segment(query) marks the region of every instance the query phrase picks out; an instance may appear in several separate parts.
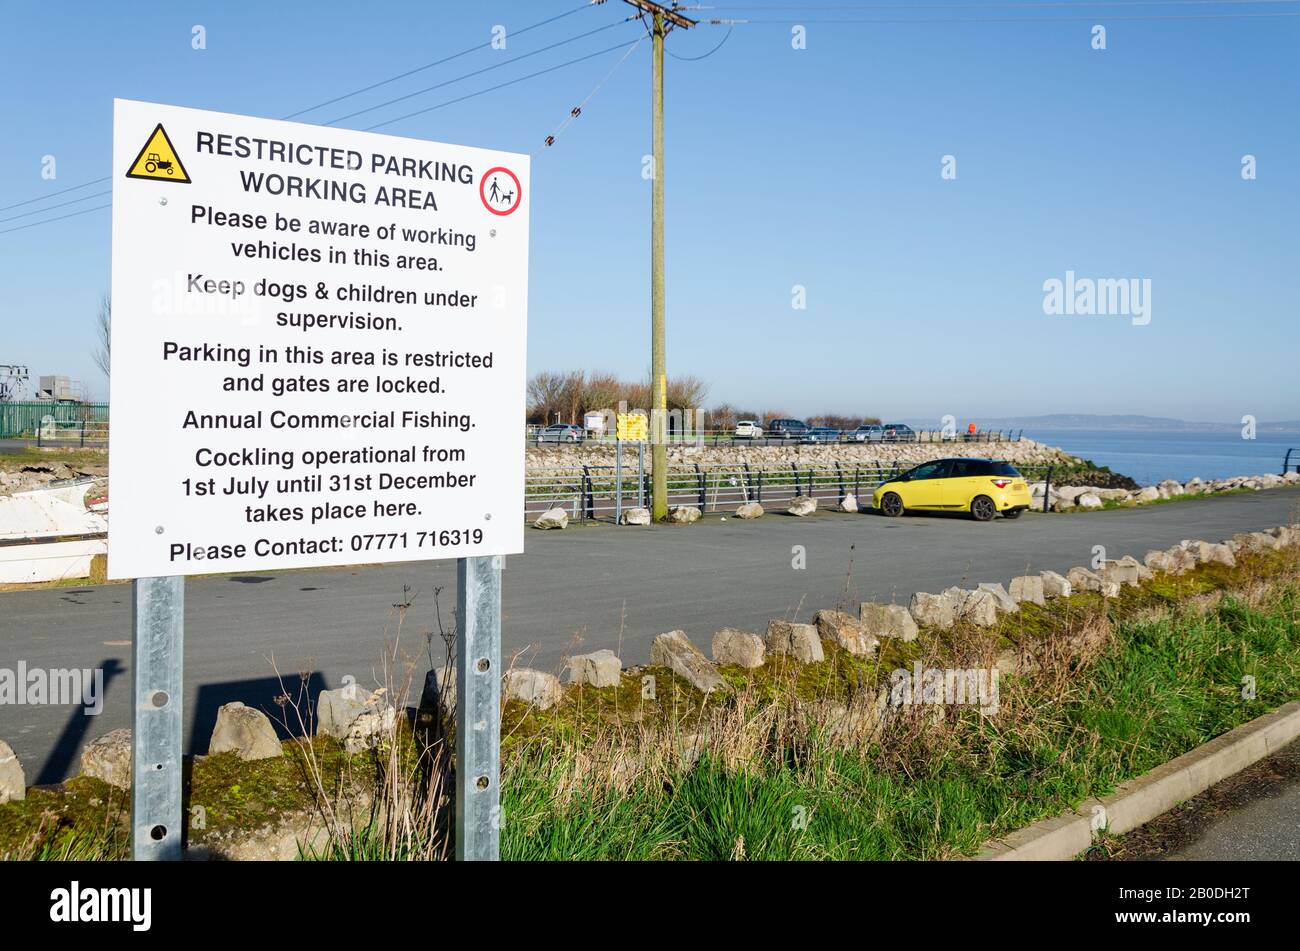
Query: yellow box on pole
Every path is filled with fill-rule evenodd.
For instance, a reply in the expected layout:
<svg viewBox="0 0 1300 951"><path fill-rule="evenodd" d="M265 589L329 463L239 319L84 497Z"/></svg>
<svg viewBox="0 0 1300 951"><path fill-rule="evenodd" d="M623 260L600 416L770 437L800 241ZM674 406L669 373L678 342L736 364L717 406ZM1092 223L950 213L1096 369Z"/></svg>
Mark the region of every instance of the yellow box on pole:
<svg viewBox="0 0 1300 951"><path fill-rule="evenodd" d="M617 415L617 438L622 441L635 442L645 442L648 437L648 421L646 415L639 413L624 413Z"/></svg>

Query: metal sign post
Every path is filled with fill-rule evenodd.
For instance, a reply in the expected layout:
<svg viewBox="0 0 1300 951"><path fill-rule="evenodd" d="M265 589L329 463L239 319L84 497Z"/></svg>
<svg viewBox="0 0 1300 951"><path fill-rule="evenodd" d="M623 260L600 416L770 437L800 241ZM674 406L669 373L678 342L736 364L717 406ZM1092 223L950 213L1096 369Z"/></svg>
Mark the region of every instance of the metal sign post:
<svg viewBox="0 0 1300 951"><path fill-rule="evenodd" d="M181 860L184 827L182 805L182 712L184 577L137 578L133 586L133 749L131 845L134 860Z"/></svg>
<svg viewBox="0 0 1300 951"><path fill-rule="evenodd" d="M500 858L500 710L501 682L500 657L502 556L458 558L457 584L458 606L457 626L456 809L456 859L461 860L494 861Z"/></svg>
<svg viewBox="0 0 1300 951"><path fill-rule="evenodd" d="M622 473L622 440L621 436L616 439L615 470L616 498L615 513L615 524L619 526L622 522L623 480Z"/></svg>

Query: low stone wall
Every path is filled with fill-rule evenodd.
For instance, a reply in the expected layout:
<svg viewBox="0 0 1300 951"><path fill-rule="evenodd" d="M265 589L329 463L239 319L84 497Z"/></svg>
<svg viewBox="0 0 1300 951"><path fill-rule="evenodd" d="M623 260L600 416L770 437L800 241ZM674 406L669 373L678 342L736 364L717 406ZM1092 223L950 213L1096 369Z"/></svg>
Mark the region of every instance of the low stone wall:
<svg viewBox="0 0 1300 951"><path fill-rule="evenodd" d="M1042 511L1044 495L1051 491L1047 506L1053 511L1100 509L1108 502L1139 505L1175 498L1202 496L1232 491L1257 491L1300 484L1300 472L1289 472L1284 475L1270 474L1209 480L1194 478L1185 483L1169 480L1132 490L1084 485L1060 486L1053 485L1049 488L1042 482L1031 483L1034 501L1031 511Z"/></svg>
<svg viewBox="0 0 1300 951"><path fill-rule="evenodd" d="M934 443L840 443L820 445L735 445L717 446L671 445L667 448L668 462L674 465L760 465L773 466L793 464L874 463L907 467L934 459L955 456L998 459L1020 465L1081 465L1085 462L1056 448L1028 439L1015 442L989 443L942 442ZM615 464L615 446L595 445L530 447L526 449L526 466L529 471ZM638 455L636 446L623 449L624 465L635 465ZM650 464L650 450L646 447L647 468Z"/></svg>

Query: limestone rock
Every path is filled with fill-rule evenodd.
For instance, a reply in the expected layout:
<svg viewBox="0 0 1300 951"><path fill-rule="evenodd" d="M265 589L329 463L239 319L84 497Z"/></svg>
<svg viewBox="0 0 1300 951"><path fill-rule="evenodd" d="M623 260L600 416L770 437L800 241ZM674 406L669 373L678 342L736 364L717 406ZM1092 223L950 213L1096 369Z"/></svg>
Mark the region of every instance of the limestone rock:
<svg viewBox="0 0 1300 951"><path fill-rule="evenodd" d="M978 589L989 593L993 597L998 613L1016 613L1019 609L1019 603L1007 591L1001 583L986 583L978 584Z"/></svg>
<svg viewBox="0 0 1300 951"><path fill-rule="evenodd" d="M1147 503L1155 501L1161 498L1161 493L1159 488L1155 486L1146 486L1139 490L1134 496L1134 500L1140 503Z"/></svg>
<svg viewBox="0 0 1300 951"><path fill-rule="evenodd" d="M739 506L735 513L735 517L742 519L753 519L761 517L764 513L763 507L758 502L748 502Z"/></svg>
<svg viewBox="0 0 1300 951"><path fill-rule="evenodd" d="M236 701L224 705L219 708L215 727L209 745L209 755L233 751L239 759L251 761L273 758L283 755L283 749L272 723L266 713Z"/></svg>
<svg viewBox="0 0 1300 951"><path fill-rule="evenodd" d="M316 723L316 734L328 735L340 740L345 739L352 724L365 709L370 699L370 693L354 683L337 689L321 691L317 700Z"/></svg>
<svg viewBox="0 0 1300 951"><path fill-rule="evenodd" d="M819 635L822 639L832 641L855 656L868 656L875 652L879 644L878 640L864 631L859 621L847 613L836 610L821 610L816 613L814 619Z"/></svg>
<svg viewBox="0 0 1300 951"><path fill-rule="evenodd" d="M1216 544L1210 546L1205 559L1207 563L1212 563L1224 565L1228 567L1235 567L1236 561L1233 551L1227 544Z"/></svg>
<svg viewBox="0 0 1300 951"><path fill-rule="evenodd" d="M944 594L950 597L956 606L957 617L982 627L988 627L996 624L998 617L998 604L993 594L983 589L969 590L953 587L945 590Z"/></svg>
<svg viewBox="0 0 1300 951"><path fill-rule="evenodd" d="M1137 585L1140 581L1136 565L1113 560L1106 560L1095 574L1105 581L1111 581L1121 585Z"/></svg>
<svg viewBox="0 0 1300 951"><path fill-rule="evenodd" d="M1120 589L1120 583L1115 580L1103 577L1098 573L1082 567L1076 566L1068 571L1067 578L1073 590L1078 591L1097 592L1108 598L1118 596Z"/></svg>
<svg viewBox="0 0 1300 951"><path fill-rule="evenodd" d="M1165 552L1171 560L1173 573L1182 574L1194 568L1198 562L1195 554L1190 550L1179 545L1172 547Z"/></svg>
<svg viewBox="0 0 1300 951"><path fill-rule="evenodd" d="M0 739L0 804L24 799L26 790L24 771L16 755L10 746L4 741Z"/></svg>
<svg viewBox="0 0 1300 951"><path fill-rule="evenodd" d="M1071 596L1074 588L1067 578L1054 571L1044 570L1039 575L1043 584L1043 594L1045 598L1051 599Z"/></svg>
<svg viewBox="0 0 1300 951"><path fill-rule="evenodd" d="M132 773L132 734L130 729L118 729L103 735L86 746L81 755L81 774L99 779L110 785L123 789L130 788Z"/></svg>
<svg viewBox="0 0 1300 951"><path fill-rule="evenodd" d="M623 511L620 520L622 525L629 526L645 526L651 524L651 513L649 509L641 507L634 507Z"/></svg>
<svg viewBox="0 0 1300 951"><path fill-rule="evenodd" d="M618 686L621 681L622 666L620 658L611 650L603 649L591 653L576 655L569 658L567 663L568 677L570 683L590 685L596 687L609 687Z"/></svg>
<svg viewBox="0 0 1300 951"><path fill-rule="evenodd" d="M945 594L935 594L924 592L915 592L911 599L909 610L916 623L920 626L944 629L951 627L956 617L956 607L952 599Z"/></svg>
<svg viewBox="0 0 1300 951"><path fill-rule="evenodd" d="M820 636L815 625L773 619L769 624L766 636L767 652L792 656L797 661L805 664L822 662L825 658Z"/></svg>
<svg viewBox="0 0 1300 951"><path fill-rule="evenodd" d="M390 733L396 722L396 710L388 699L386 687L368 693L354 683L341 688L320 692L317 704L317 733L328 735L340 740L348 753L356 753L376 746L381 737Z"/></svg>
<svg viewBox="0 0 1300 951"><path fill-rule="evenodd" d="M1146 567L1153 572L1163 572L1172 573L1175 568L1175 559L1168 552L1161 550L1151 550L1146 553L1143 560Z"/></svg>
<svg viewBox="0 0 1300 951"><path fill-rule="evenodd" d="M859 505L856 496L849 492L839 504L839 508L841 512L855 513L859 511Z"/></svg>
<svg viewBox="0 0 1300 951"><path fill-rule="evenodd" d="M1014 577L1010 583L1009 596L1019 603L1032 603L1040 606L1045 604L1044 581L1040 574Z"/></svg>
<svg viewBox="0 0 1300 951"><path fill-rule="evenodd" d="M749 669L760 667L765 663L765 647L763 639L756 634L731 628L725 628L712 635L712 654L714 663L721 665L733 665Z"/></svg>
<svg viewBox="0 0 1300 951"><path fill-rule="evenodd" d="M802 496L795 499L787 509L790 514L802 517L813 514L817 508L817 502L815 498L811 498L806 496Z"/></svg>
<svg viewBox="0 0 1300 951"><path fill-rule="evenodd" d="M567 512L561 507L553 507L545 512L534 521L533 527L540 530L563 529L567 527L569 517Z"/></svg>
<svg viewBox="0 0 1300 951"><path fill-rule="evenodd" d="M918 637L918 626L908 609L900 605L865 602L860 605L859 621L865 634L875 638L896 638L906 642L914 640Z"/></svg>
<svg viewBox="0 0 1300 951"><path fill-rule="evenodd" d="M683 631L676 630L655 636L650 653L652 664L667 667L705 694L727 686L712 663L689 640Z"/></svg>
<svg viewBox="0 0 1300 951"><path fill-rule="evenodd" d="M561 701L563 693L559 678L552 674L531 668L511 668L506 674L503 683L503 691L507 700L517 700L541 710L547 710Z"/></svg>
<svg viewBox="0 0 1300 951"><path fill-rule="evenodd" d="M1089 491L1080 495L1076 500L1076 505L1081 508L1086 509L1099 509L1103 507L1103 500L1095 491Z"/></svg>
<svg viewBox="0 0 1300 951"><path fill-rule="evenodd" d="M1126 555L1118 560L1118 565L1130 567L1136 572L1137 583L1148 581L1153 578L1154 573L1135 557L1131 555Z"/></svg>
<svg viewBox="0 0 1300 951"><path fill-rule="evenodd" d="M690 506L679 506L671 509L668 515L667 520L673 523L680 524L690 524L699 521L702 516L701 509Z"/></svg>

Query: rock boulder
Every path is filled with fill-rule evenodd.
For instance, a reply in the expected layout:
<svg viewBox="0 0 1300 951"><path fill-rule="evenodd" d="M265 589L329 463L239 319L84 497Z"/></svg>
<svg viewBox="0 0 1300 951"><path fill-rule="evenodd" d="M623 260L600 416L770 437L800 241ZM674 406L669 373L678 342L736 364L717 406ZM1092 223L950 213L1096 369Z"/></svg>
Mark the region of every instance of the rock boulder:
<svg viewBox="0 0 1300 951"><path fill-rule="evenodd" d="M118 729L101 736L86 746L81 755L81 769L83 775L90 776L121 789L130 789L132 773L132 732L128 729Z"/></svg>
<svg viewBox="0 0 1300 951"><path fill-rule="evenodd" d="M26 790L24 771L16 755L10 746L4 741L0 739L0 804L24 799Z"/></svg>
<svg viewBox="0 0 1300 951"><path fill-rule="evenodd" d="M284 753L280 742L270 718L261 711L247 706L241 702L236 701L224 705L219 708L215 727L209 745L209 755L233 751L239 759L251 761L279 757Z"/></svg>
<svg viewBox="0 0 1300 951"><path fill-rule="evenodd" d="M768 653L788 655L803 664L823 662L825 658L820 636L815 625L781 620L771 620L766 635L766 645Z"/></svg>
<svg viewBox="0 0 1300 951"><path fill-rule="evenodd" d="M908 609L900 605L865 602L860 605L859 621L865 634L875 638L896 638L903 641L912 641L918 637L918 626Z"/></svg>
<svg viewBox="0 0 1300 951"><path fill-rule="evenodd" d="M530 668L513 668L506 672L503 682L503 692L507 700L517 700L541 710L549 709L561 701L563 692L559 679L553 674Z"/></svg>
<svg viewBox="0 0 1300 951"><path fill-rule="evenodd" d="M712 635L712 654L714 663L721 665L732 665L750 669L761 667L764 663L766 650L763 639L756 634L731 628L725 628Z"/></svg>
<svg viewBox="0 0 1300 951"><path fill-rule="evenodd" d="M596 687L609 687L618 686L621 681L622 661L612 650L604 649L593 652L571 656L567 663L569 682L577 684L586 684Z"/></svg>
<svg viewBox="0 0 1300 951"><path fill-rule="evenodd" d="M652 664L669 668L676 674L689 682L697 689L705 693L718 689L725 689L726 685L713 664L692 644L683 631L676 630L656 636L652 643L650 655Z"/></svg>
<svg viewBox="0 0 1300 951"><path fill-rule="evenodd" d="M569 518L568 514L563 508L553 507L545 512L534 521L533 525L534 529L549 530L557 529L561 530L567 527Z"/></svg>

